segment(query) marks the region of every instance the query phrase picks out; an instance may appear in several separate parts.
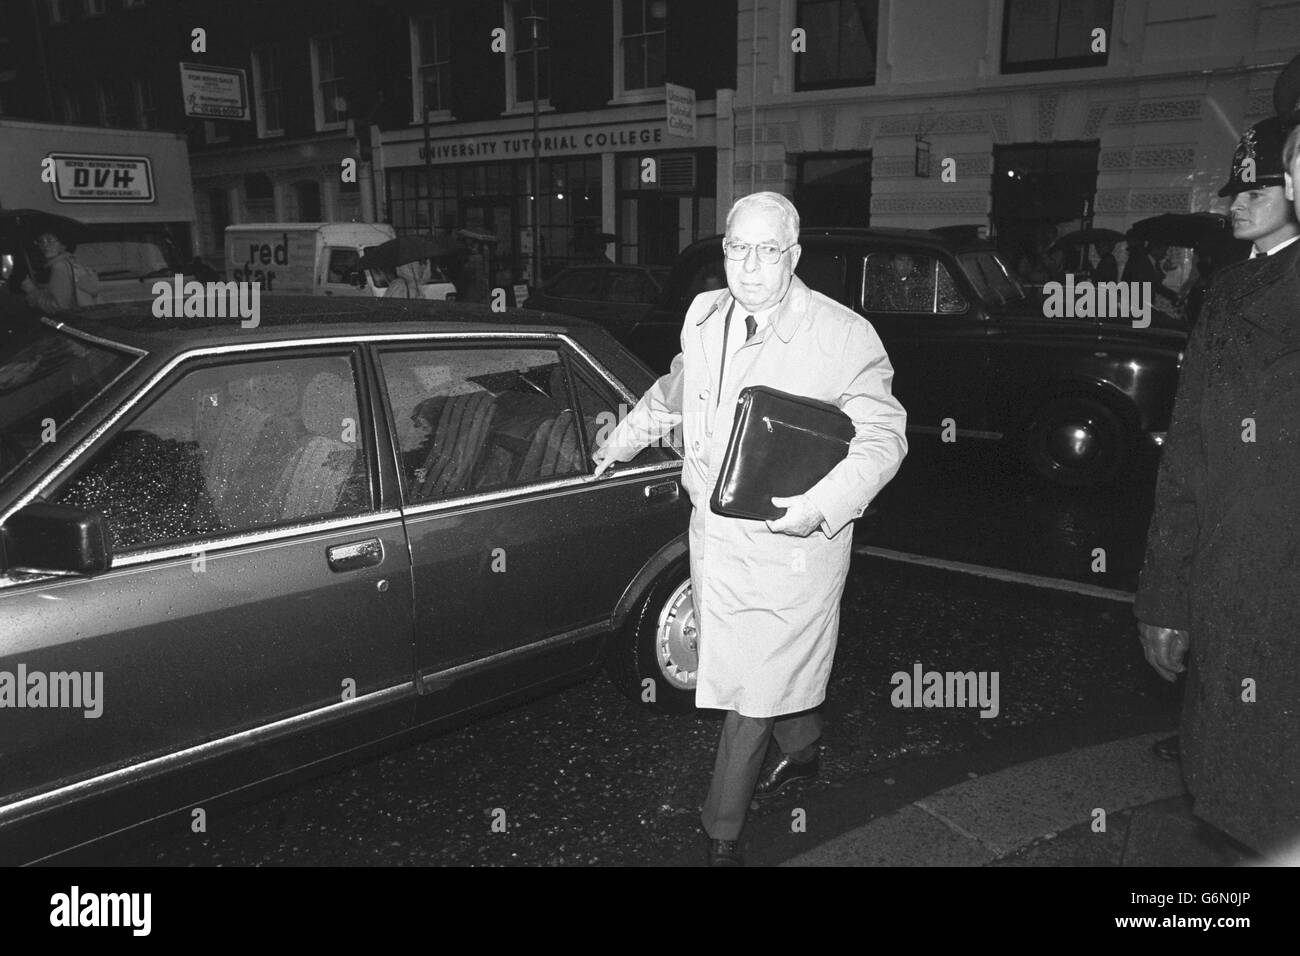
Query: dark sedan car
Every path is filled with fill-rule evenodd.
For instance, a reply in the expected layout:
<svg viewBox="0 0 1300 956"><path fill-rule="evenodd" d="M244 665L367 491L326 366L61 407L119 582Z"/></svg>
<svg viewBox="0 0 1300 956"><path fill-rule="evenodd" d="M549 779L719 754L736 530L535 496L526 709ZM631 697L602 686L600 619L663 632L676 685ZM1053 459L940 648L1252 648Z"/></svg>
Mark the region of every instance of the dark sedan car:
<svg viewBox="0 0 1300 956"><path fill-rule="evenodd" d="M529 308L575 316L595 322L619 337L625 336L643 313L647 311L659 300L669 272L668 268L609 264L590 264L570 267L564 270L531 295L527 303Z"/></svg>
<svg viewBox="0 0 1300 956"><path fill-rule="evenodd" d="M238 320L157 319L145 308L115 306L34 324L0 348L0 859L29 861L149 817L199 807L223 794L562 683L605 663L622 690L670 711L693 706L694 628L686 555L687 500L679 491L681 457L672 447L652 447L610 474L592 478L592 443L651 382L647 372L598 327L526 311L500 315L466 304L287 298L263 301L260 327L244 330Z"/></svg>
<svg viewBox="0 0 1300 956"><path fill-rule="evenodd" d="M1153 320L1151 328L1135 329L1129 322L1045 317L1043 307L1026 296L990 243L914 229L804 229L800 234L801 255L796 272L807 285L864 315L879 334L894 366L893 392L908 411L908 431L938 435L948 441L991 440L1006 442L1046 478L1065 485L1095 484L1114 478L1139 442L1160 443L1169 422L1186 333ZM678 350L685 311L698 293L726 287L720 236L689 245L678 259L660 302L621 339L656 371L665 371Z"/></svg>

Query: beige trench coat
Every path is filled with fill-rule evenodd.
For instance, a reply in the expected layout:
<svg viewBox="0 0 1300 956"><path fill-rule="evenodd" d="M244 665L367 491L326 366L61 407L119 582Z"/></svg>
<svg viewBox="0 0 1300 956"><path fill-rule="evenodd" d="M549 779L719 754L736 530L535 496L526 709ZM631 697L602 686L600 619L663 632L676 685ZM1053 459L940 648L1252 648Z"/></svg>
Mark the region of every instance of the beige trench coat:
<svg viewBox="0 0 1300 956"><path fill-rule="evenodd" d="M639 449L680 424L685 447L683 483L694 505L689 530L690 564L699 635L697 707L733 710L750 717L771 717L809 709L823 702L837 639L840 601L851 555L852 523L896 472L907 450L904 409L891 395L892 368L878 335L862 317L807 287L795 276L783 301L757 336L728 358L722 392L717 384L725 318L732 299L730 291L702 293L690 305L681 333L681 353L610 436L608 447L614 460L629 461ZM708 506L730 434L739 392L748 385L762 385L836 404L853 420L856 432L847 457L807 493L826 518L806 539L770 532L764 522L716 515ZM728 335L744 335L744 311L737 305Z"/></svg>

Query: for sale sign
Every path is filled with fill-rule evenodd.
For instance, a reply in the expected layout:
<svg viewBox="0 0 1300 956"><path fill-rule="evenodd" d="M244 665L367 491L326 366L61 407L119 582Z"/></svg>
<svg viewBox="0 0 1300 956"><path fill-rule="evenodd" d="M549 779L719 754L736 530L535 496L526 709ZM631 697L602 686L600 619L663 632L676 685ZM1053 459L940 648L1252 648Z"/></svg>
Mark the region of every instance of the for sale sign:
<svg viewBox="0 0 1300 956"><path fill-rule="evenodd" d="M249 105L245 72L239 69L180 63L182 92L186 115L208 119L249 120Z"/></svg>
<svg viewBox="0 0 1300 956"><path fill-rule="evenodd" d="M149 203L155 200L153 175L149 158L144 156L67 154L51 153L47 158L53 162L54 177L51 186L56 201L62 203Z"/></svg>

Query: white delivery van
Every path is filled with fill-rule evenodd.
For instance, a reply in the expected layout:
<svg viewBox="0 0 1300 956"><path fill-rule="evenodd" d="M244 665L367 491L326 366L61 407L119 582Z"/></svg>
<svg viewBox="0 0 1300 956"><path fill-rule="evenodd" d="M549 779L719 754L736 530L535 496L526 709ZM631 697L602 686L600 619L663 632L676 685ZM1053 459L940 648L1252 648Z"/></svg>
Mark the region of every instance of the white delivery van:
<svg viewBox="0 0 1300 956"><path fill-rule="evenodd" d="M228 226L225 231L225 258L229 280L261 282L261 294L284 293L383 297L387 292L387 283L383 275L359 268L359 260L366 250L397 237L392 225L360 222L336 222L332 223L265 223ZM430 280L422 286L425 298L445 300L455 298L455 287L435 265L430 264Z"/></svg>
<svg viewBox="0 0 1300 956"><path fill-rule="evenodd" d="M12 210L30 209L76 219L84 225L74 254L78 262L98 273L100 301L152 300L152 285L158 279L180 273L190 276L196 224L189 159L185 138L175 133L41 123L0 119L0 207ZM43 265L33 248L0 248L0 258L8 268Z"/></svg>

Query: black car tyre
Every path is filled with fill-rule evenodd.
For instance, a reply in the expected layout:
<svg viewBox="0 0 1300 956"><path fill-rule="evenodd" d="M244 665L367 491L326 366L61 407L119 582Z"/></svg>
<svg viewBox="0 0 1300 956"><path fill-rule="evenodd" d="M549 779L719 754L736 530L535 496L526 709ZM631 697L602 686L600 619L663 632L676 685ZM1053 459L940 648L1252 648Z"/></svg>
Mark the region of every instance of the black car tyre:
<svg viewBox="0 0 1300 956"><path fill-rule="evenodd" d="M688 562L683 559L676 562L658 578L628 620L624 632L612 647L608 661L609 675L619 690L631 699L662 712L685 713L695 709L698 628L696 624Z"/></svg>
<svg viewBox="0 0 1300 956"><path fill-rule="evenodd" d="M1025 451L1028 462L1039 475L1059 485L1075 487L1103 484L1115 479L1131 453L1133 442L1132 432L1119 413L1100 400L1084 395L1065 395L1051 400L1031 417L1025 433Z"/></svg>

